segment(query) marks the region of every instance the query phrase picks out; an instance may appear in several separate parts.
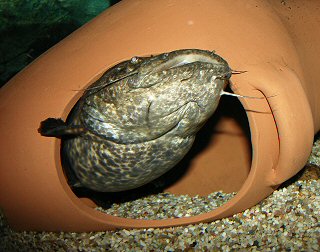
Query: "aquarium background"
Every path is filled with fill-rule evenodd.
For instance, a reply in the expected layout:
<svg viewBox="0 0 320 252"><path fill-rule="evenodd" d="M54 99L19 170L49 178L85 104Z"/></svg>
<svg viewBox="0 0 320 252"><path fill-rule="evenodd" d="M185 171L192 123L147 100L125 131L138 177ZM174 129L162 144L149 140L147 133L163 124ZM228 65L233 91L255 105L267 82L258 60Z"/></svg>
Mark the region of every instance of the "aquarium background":
<svg viewBox="0 0 320 252"><path fill-rule="evenodd" d="M0 0L0 87L4 85L9 79L40 55L65 37L112 5L121 0Z"/></svg>

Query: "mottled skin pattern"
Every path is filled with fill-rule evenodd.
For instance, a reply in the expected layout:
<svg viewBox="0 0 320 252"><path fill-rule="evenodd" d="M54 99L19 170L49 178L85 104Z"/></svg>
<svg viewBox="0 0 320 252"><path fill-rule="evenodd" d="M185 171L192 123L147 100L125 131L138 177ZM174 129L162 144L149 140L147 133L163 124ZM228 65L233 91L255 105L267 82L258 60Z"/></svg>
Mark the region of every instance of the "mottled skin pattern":
<svg viewBox="0 0 320 252"><path fill-rule="evenodd" d="M136 188L149 182L160 176L173 167L184 157L191 147L197 132L205 122L214 112L218 104L222 91L225 87L231 75L231 70L226 61L212 52L194 49L184 49L149 57L135 57L119 64L110 69L98 80L88 88L69 117L67 122L69 130L80 128L84 131L75 137L70 138L64 141L64 153L82 186L98 191L107 192L121 191Z"/></svg>

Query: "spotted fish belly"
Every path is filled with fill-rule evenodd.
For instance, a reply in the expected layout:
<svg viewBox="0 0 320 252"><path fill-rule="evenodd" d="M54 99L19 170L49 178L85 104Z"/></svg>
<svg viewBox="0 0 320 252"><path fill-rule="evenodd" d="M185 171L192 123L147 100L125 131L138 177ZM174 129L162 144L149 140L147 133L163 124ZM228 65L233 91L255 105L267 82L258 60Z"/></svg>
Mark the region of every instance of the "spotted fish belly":
<svg viewBox="0 0 320 252"><path fill-rule="evenodd" d="M76 138L65 143L68 151L69 162L83 186L97 191L110 192L123 191L139 187L159 177L177 164L190 149L194 140L194 136L183 138L179 137L175 137L169 141L165 135L155 140L152 140L145 143L122 145L116 144L110 141L102 141L95 136L91 138L84 137L82 138Z"/></svg>

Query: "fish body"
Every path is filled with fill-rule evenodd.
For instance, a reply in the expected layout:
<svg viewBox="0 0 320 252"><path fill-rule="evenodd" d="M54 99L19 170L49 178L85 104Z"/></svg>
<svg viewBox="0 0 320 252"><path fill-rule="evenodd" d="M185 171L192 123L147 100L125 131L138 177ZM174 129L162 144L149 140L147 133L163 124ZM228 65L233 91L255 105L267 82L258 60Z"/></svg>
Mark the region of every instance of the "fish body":
<svg viewBox="0 0 320 252"><path fill-rule="evenodd" d="M127 190L139 187L157 178L172 168L185 156L192 146L197 132L214 112L218 105L221 93L226 86L231 75L231 70L226 61L216 54L210 51L194 49L184 49L147 57L136 57L118 64L105 72L101 78L88 87L68 117L66 124L60 119L51 119L51 123L47 120L42 123L39 132L43 135L60 137L64 139L62 153L82 186L101 192L114 192Z"/></svg>

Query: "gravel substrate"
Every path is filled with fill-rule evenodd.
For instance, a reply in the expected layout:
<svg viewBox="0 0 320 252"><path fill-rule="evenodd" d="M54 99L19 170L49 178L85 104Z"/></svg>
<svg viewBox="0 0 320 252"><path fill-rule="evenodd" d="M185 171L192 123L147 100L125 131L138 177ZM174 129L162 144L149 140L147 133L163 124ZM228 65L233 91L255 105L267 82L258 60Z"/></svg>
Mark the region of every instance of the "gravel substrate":
<svg viewBox="0 0 320 252"><path fill-rule="evenodd" d="M96 208L98 210L116 216L137 219L160 219L175 218L188 217L211 211L229 201L237 193L231 193L227 194L219 191L204 197L199 196L191 197L187 195L176 195L168 193L162 193L127 202L120 204L114 204L108 209L104 209L100 207Z"/></svg>
<svg viewBox="0 0 320 252"><path fill-rule="evenodd" d="M148 229L120 230L115 231L82 233L64 232L59 233L47 232L14 232L7 225L4 218L0 213L0 251L231 251L320 251L320 139L315 144L307 167L294 178L287 182L278 190L257 205L243 212L227 218L209 223L162 229L152 228ZM115 215L134 218L147 219L161 219L166 217L173 218L198 214L219 206L234 195L215 192L206 197L193 197L182 195L176 197L172 194L164 193L147 197L130 202L119 204L113 204L110 209L102 210ZM162 205L159 211L159 204Z"/></svg>
<svg viewBox="0 0 320 252"><path fill-rule="evenodd" d="M270 251L320 251L320 180L310 180L308 181L298 181L286 188L276 191L269 197L254 207L234 216L210 223L171 228L161 229L120 230L111 232L67 233L37 232L13 232L7 227L3 227L1 234L1 251L16 251L19 247L19 251L141 251L169 251L194 250L198 251L209 250L221 250L225 251L234 250L240 251L244 249Z"/></svg>

